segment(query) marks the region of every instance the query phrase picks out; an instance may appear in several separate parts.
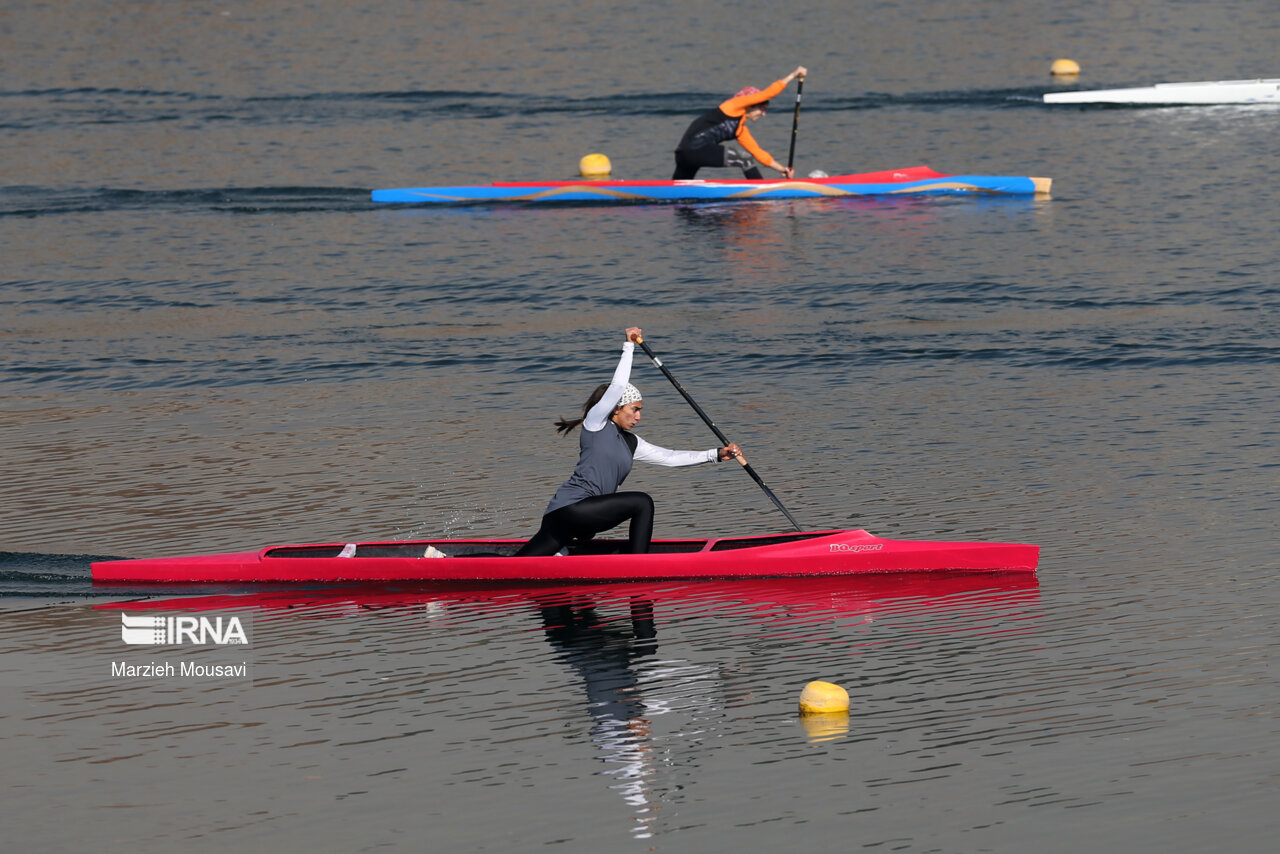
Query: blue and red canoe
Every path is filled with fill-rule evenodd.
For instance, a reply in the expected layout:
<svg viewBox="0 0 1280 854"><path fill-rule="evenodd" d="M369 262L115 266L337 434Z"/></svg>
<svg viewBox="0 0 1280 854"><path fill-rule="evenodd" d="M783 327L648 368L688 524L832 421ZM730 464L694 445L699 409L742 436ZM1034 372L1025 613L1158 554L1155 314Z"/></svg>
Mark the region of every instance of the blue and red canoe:
<svg viewBox="0 0 1280 854"><path fill-rule="evenodd" d="M623 203L741 201L898 195L992 194L997 195L1048 195L1053 180L1048 178L942 174L925 165L889 171L818 178L740 180L589 180L546 182L497 182L485 185L384 189L372 191L372 202L399 204L467 204L501 202L538 203Z"/></svg>

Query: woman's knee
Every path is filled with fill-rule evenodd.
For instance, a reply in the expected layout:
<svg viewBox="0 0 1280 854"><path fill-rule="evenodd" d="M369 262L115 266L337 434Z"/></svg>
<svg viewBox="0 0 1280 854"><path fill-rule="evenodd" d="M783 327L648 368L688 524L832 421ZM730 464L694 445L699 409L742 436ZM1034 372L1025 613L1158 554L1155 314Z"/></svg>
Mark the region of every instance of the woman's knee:
<svg viewBox="0 0 1280 854"><path fill-rule="evenodd" d="M644 511L653 512L654 504L652 497L647 493L637 491L633 492L618 493L618 497L624 497L631 506L634 511Z"/></svg>

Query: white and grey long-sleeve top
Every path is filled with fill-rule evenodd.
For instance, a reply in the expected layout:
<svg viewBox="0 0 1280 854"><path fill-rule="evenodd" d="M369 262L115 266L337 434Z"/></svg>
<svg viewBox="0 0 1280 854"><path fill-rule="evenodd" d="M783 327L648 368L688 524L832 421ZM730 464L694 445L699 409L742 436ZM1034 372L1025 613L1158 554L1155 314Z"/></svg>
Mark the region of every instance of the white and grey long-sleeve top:
<svg viewBox="0 0 1280 854"><path fill-rule="evenodd" d="M626 433L610 419L622 396L629 379L635 344L629 341L623 345L622 354L610 384L600 401L588 411L582 424L579 459L572 475L555 493L544 513L549 513L587 498L615 493L629 474L635 460L666 466L686 466L718 461L719 448L700 451L670 450L647 442L637 435Z"/></svg>

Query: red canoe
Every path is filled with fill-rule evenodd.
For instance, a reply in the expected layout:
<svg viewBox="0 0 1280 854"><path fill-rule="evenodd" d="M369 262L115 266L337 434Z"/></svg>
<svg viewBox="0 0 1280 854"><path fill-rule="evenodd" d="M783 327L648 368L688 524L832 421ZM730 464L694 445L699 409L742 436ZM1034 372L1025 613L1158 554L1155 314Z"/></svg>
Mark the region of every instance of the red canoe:
<svg viewBox="0 0 1280 854"><path fill-rule="evenodd" d="M674 579L755 578L850 575L869 573L944 571L975 572L1035 572L1039 546L1007 543L888 540L857 529L712 539L658 540L648 554L619 554L624 542L603 540L577 544L568 556L511 558L523 540L438 540L274 546L259 551L196 556L95 562L91 565L93 582L200 583L337 583L403 581L496 581L520 583L570 581L645 581Z"/></svg>

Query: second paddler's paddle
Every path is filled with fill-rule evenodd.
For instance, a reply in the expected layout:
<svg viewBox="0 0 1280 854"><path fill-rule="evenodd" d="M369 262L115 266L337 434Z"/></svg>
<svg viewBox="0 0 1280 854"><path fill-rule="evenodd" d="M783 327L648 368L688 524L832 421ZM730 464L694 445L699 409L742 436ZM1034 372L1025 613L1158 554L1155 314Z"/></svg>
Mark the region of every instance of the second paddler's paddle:
<svg viewBox="0 0 1280 854"><path fill-rule="evenodd" d="M797 79L797 93L793 121L793 126L788 163L787 165L789 170L793 168L797 137L798 133L798 119L801 107L803 84L805 78L802 76Z"/></svg>
<svg viewBox="0 0 1280 854"><path fill-rule="evenodd" d="M730 442L722 432L642 339L637 337L636 341L646 354L715 434L722 444L727 446ZM804 529L763 481L742 454L738 454L737 459L746 471L764 492L795 527L799 531L803 533Z"/></svg>

